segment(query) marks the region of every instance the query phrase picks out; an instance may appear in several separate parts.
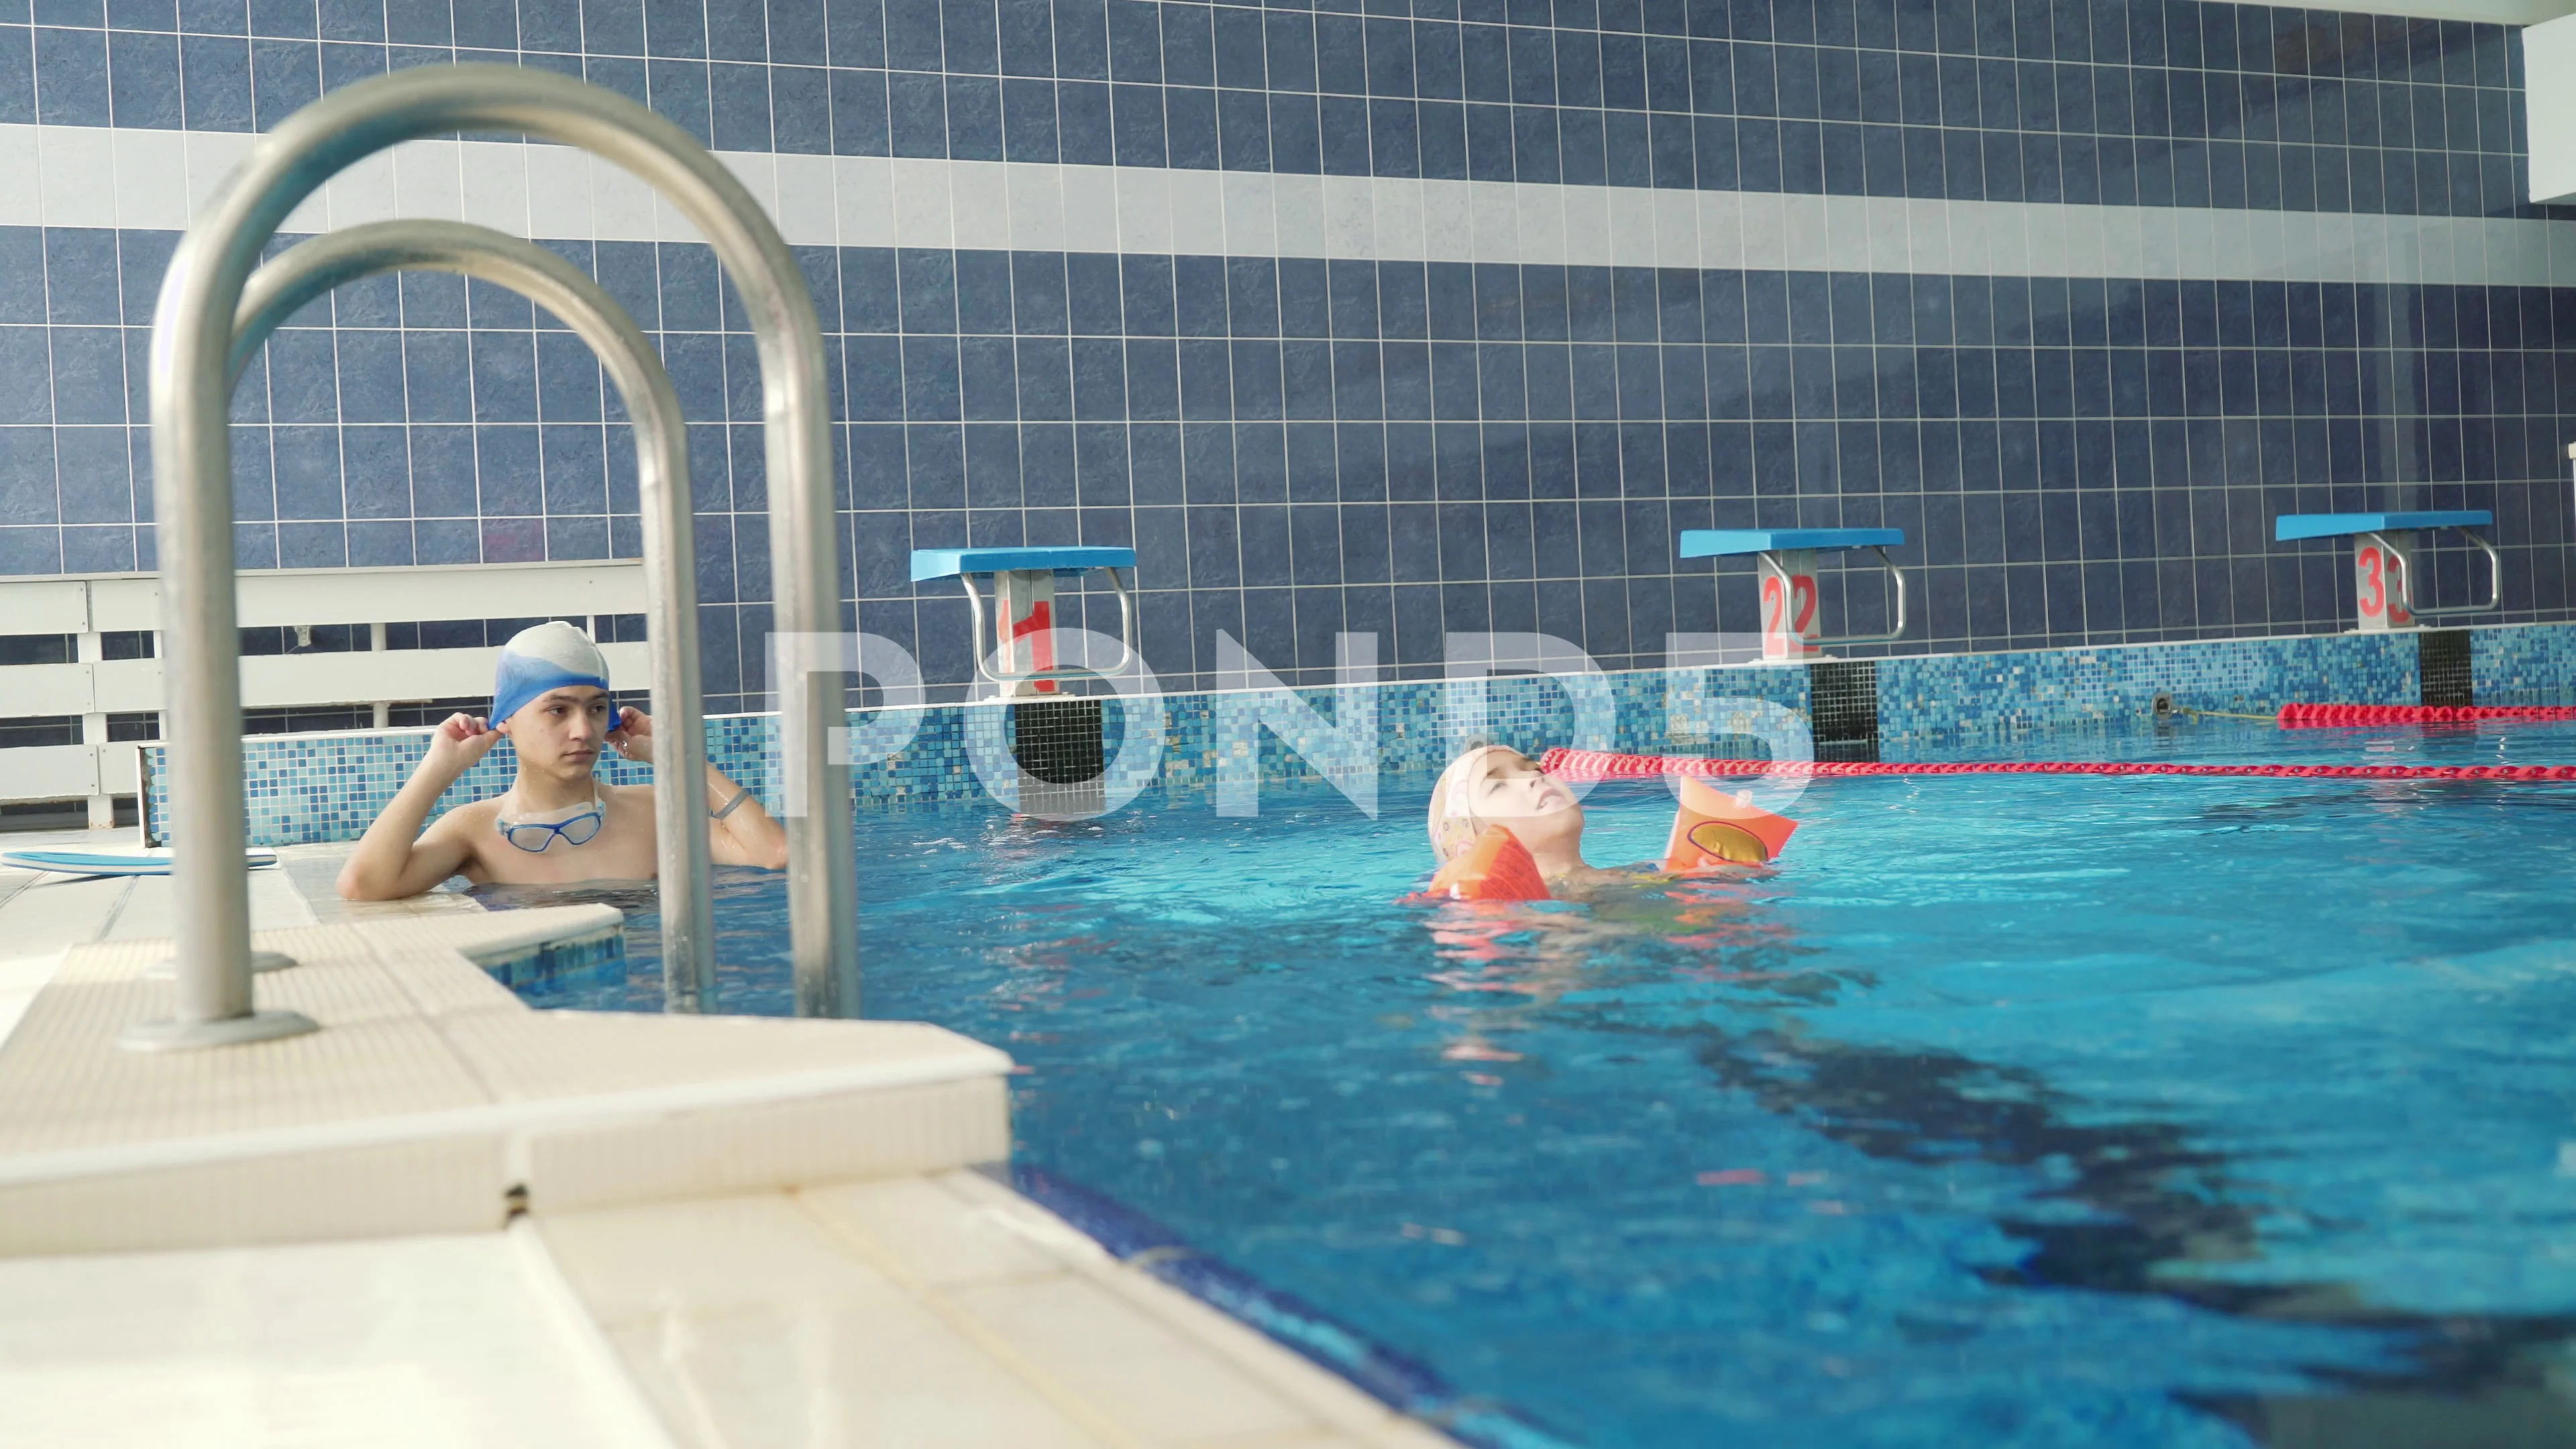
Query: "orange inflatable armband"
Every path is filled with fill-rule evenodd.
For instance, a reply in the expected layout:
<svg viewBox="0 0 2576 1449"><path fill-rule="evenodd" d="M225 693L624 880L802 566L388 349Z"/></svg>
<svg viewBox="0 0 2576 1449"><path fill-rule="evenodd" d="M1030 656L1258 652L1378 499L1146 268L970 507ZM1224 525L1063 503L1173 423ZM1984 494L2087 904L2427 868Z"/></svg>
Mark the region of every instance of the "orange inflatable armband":
<svg viewBox="0 0 2576 1449"><path fill-rule="evenodd" d="M1762 810L1693 778L1682 779L1679 804L1663 867L1668 872L1685 873L1724 864L1763 864L1779 856L1799 822Z"/></svg>
<svg viewBox="0 0 2576 1449"><path fill-rule="evenodd" d="M1466 851L1438 870L1425 894L1432 899L1514 901L1551 899L1551 894L1530 852L1508 828L1496 824L1483 831Z"/></svg>

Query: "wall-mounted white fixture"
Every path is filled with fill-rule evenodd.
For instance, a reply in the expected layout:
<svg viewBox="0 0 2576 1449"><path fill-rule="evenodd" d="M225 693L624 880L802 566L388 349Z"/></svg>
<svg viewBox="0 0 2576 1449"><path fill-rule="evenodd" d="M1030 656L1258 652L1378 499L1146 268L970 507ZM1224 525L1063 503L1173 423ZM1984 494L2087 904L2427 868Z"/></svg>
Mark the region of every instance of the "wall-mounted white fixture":
<svg viewBox="0 0 2576 1449"><path fill-rule="evenodd" d="M2529 199L2536 203L2576 202L2576 14L2528 25L2520 34L2524 55L2524 100L2529 163Z"/></svg>

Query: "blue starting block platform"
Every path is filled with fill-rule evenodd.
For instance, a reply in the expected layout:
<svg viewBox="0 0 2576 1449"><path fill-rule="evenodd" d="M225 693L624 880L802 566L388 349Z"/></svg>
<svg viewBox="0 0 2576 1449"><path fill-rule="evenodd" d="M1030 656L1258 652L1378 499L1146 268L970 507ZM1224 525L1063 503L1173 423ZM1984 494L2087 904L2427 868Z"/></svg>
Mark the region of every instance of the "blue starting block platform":
<svg viewBox="0 0 2576 1449"><path fill-rule="evenodd" d="M2503 565L2499 552L2475 530L2493 525L2493 512L2482 509L2283 515L2276 517L2276 542L2352 537L2360 633L2410 629L2419 620L2491 612L2499 606ZM2454 528L2485 553L2490 565L2490 588L2483 602L2438 607L2420 602L2413 589L2415 531Z"/></svg>
<svg viewBox="0 0 2576 1449"><path fill-rule="evenodd" d="M1680 557L1687 558L1731 556L1793 550L1826 551L1902 546L1905 534L1899 529L1812 528L1769 530L1685 530L1681 536Z"/></svg>
<svg viewBox="0 0 2576 1449"><path fill-rule="evenodd" d="M1122 672L1134 658L1134 599L1117 570L1135 568L1135 550L1101 545L916 549L910 556L910 576L915 583L956 577L970 602L977 674L1001 687L1006 695L1052 694L1060 678ZM1056 663L1055 575L1102 570L1119 602L1121 620L1118 659L1104 668L1061 666ZM975 577L992 577L994 600L990 619Z"/></svg>
<svg viewBox="0 0 2576 1449"><path fill-rule="evenodd" d="M2276 542L2422 529L2454 528L2463 529L2491 526L2494 518L2489 510L2426 511L2336 514L2282 515L2276 519Z"/></svg>
<svg viewBox="0 0 2576 1449"><path fill-rule="evenodd" d="M1905 633L1907 592L1904 574L1888 557L1887 548L1904 544L1903 530L1886 528L1806 528L1685 530L1679 540L1679 556L1684 559L1756 555L1760 577L1761 634L1765 659L1790 661L1812 659L1830 647L1891 642ZM1894 626L1886 634L1822 637L1815 554L1856 549L1870 549L1894 583Z"/></svg>
<svg viewBox="0 0 2576 1449"><path fill-rule="evenodd" d="M911 579L918 582L953 576L992 575L1022 571L1079 572L1094 569L1134 568L1137 556L1132 548L1100 546L1056 546L1048 547L918 548L910 556Z"/></svg>

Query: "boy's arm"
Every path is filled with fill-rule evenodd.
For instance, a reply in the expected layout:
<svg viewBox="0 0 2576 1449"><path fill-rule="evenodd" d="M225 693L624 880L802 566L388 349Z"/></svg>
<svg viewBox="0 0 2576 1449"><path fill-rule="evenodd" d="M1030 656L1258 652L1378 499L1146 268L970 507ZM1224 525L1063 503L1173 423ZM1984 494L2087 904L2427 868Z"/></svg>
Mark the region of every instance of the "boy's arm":
<svg viewBox="0 0 2576 1449"><path fill-rule="evenodd" d="M710 860L715 864L746 865L773 870L783 869L786 863L786 837L782 826L768 814L756 797L741 794L741 787L710 763L706 768L706 807L711 817L731 804L732 808L722 819L709 819ZM653 723L644 712L630 707L621 709L619 727L608 738L626 758L649 763L652 759Z"/></svg>
<svg viewBox="0 0 2576 1449"><path fill-rule="evenodd" d="M435 829L424 839L420 828L442 794L501 738L479 718L456 713L438 727L425 756L408 781L367 830L337 877L338 894L348 900L387 900L420 894L454 874L471 852L461 836Z"/></svg>
<svg viewBox="0 0 2576 1449"><path fill-rule="evenodd" d="M739 798L739 803L722 820L710 820L711 859L717 863L755 866L773 871L786 866L786 837L782 826L768 814L756 795L744 793L743 789L711 764L707 767L708 807L711 816Z"/></svg>

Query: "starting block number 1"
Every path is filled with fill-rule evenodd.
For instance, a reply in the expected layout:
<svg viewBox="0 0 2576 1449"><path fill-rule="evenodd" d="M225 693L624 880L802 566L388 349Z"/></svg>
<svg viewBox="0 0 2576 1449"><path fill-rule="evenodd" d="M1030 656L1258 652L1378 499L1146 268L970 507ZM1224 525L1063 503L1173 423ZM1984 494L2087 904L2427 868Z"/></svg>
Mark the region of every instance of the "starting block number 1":
<svg viewBox="0 0 2576 1449"><path fill-rule="evenodd" d="M1764 658L1778 660L1802 660L1815 656L1821 632L1813 550L1780 550L1759 555L1761 630Z"/></svg>
<svg viewBox="0 0 2576 1449"><path fill-rule="evenodd" d="M1053 570L1006 571L996 576L996 638L990 645L998 650L1002 672L1024 674L1055 668L1054 605ZM1023 680L1008 692L1017 695L1057 693L1058 685L1054 679Z"/></svg>
<svg viewBox="0 0 2576 1449"><path fill-rule="evenodd" d="M2359 627L2361 631L2372 632L2411 628L2415 621L2404 605L2402 579L2410 560L2410 540L2402 536L2364 535L2358 540L2354 557Z"/></svg>

